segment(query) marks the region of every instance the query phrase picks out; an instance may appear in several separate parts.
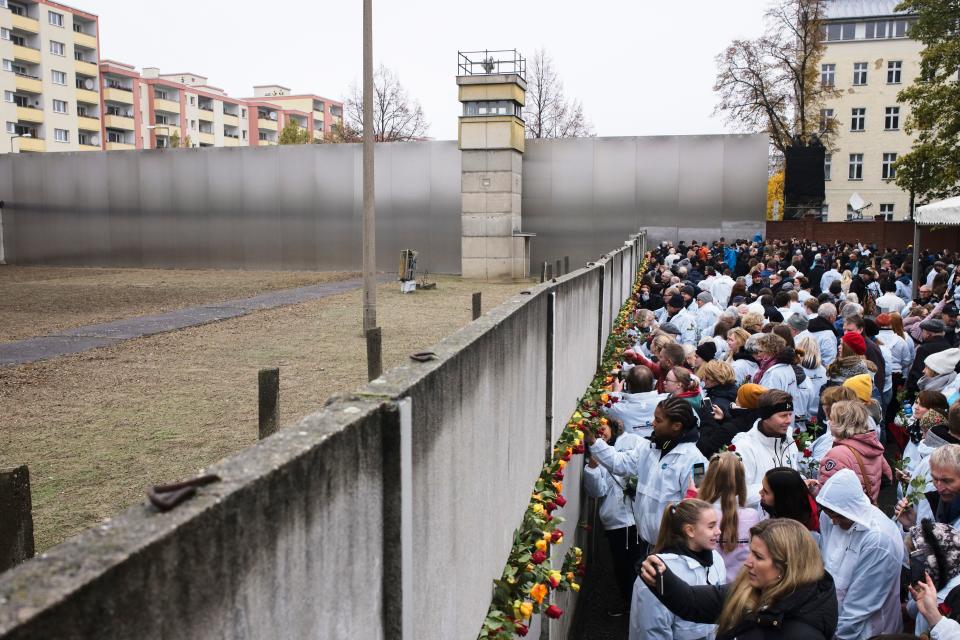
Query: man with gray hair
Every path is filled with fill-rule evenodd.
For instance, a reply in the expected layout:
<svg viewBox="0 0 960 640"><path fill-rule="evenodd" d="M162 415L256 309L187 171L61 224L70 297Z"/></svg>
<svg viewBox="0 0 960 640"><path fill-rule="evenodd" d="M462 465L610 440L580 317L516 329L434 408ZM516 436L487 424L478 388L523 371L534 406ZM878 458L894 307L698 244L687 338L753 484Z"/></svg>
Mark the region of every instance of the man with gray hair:
<svg viewBox="0 0 960 640"><path fill-rule="evenodd" d="M955 528L960 527L960 445L952 443L939 446L929 457L928 490L931 483L933 490L927 492L916 509L905 497L898 502L895 513L898 522L907 530L924 518L932 518L937 522L947 524ZM950 411L950 428L953 432L955 418L960 418L960 405L955 404Z"/></svg>
<svg viewBox="0 0 960 640"><path fill-rule="evenodd" d="M712 337L714 332L714 328L719 319L721 312L720 308L714 304L712 294L705 291L700 293L696 297L696 304L698 308L696 312L697 322L697 343L701 337Z"/></svg>
<svg viewBox="0 0 960 640"><path fill-rule="evenodd" d="M807 331L817 342L820 348L822 364L826 367L836 360L838 348L838 336L834 327L837 316L837 309L833 303L824 303L819 306L817 316L808 323Z"/></svg>
<svg viewBox="0 0 960 640"><path fill-rule="evenodd" d="M795 345L804 338L809 336L812 337L812 334L808 331L809 323L808 319L802 313L795 313L787 319L786 323L791 332Z"/></svg>

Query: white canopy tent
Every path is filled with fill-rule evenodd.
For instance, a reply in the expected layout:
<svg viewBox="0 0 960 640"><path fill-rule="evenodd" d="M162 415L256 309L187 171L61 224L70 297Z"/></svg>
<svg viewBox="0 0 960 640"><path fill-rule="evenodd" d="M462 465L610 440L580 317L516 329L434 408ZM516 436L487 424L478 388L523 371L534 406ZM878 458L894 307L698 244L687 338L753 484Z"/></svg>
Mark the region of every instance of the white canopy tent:
<svg viewBox="0 0 960 640"><path fill-rule="evenodd" d="M960 226L960 196L951 198L917 207L914 217L914 237L913 248L912 281L913 296L916 297L918 289L919 271L919 254L920 226Z"/></svg>

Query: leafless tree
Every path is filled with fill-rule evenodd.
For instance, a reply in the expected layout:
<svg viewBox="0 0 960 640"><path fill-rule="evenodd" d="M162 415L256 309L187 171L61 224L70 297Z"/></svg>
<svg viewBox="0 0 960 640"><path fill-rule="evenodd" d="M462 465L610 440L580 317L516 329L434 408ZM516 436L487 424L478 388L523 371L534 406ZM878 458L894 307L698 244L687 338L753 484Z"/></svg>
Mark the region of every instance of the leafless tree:
<svg viewBox="0 0 960 640"><path fill-rule="evenodd" d="M543 49L538 49L532 59L526 77L527 82L526 103L523 111L527 138L553 138L586 137L595 135L592 126L584 114L580 100L568 100L565 96L562 82L554 67L552 57Z"/></svg>
<svg viewBox="0 0 960 640"><path fill-rule="evenodd" d="M394 72L381 64L376 70L374 76L374 139L379 142L407 141L424 138L429 128L419 101L410 98ZM354 141L362 138L363 127L362 108L362 89L355 84L351 88L351 93L344 103L344 123L340 129L342 134L331 136L331 141Z"/></svg>
<svg viewBox="0 0 960 640"><path fill-rule="evenodd" d="M766 13L766 32L757 40L735 40L717 57L718 73L714 89L720 96L714 113L724 113L728 122L743 131L767 131L772 144L781 155L795 136L806 142L814 135L819 135L827 143L836 126L835 120L820 123L820 110L825 100L838 94L833 86L821 84L820 61L825 50L821 33L827 0L778 0Z"/></svg>

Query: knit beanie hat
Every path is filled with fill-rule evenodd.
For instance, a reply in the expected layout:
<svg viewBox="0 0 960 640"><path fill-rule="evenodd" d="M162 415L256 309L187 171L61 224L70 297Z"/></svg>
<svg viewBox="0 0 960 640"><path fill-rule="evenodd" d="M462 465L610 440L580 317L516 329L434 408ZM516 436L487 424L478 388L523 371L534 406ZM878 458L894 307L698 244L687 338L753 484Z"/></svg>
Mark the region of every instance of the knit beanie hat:
<svg viewBox="0 0 960 640"><path fill-rule="evenodd" d="M860 401L868 404L872 400L873 382L873 377L869 374L860 374L851 377L844 381L842 386L849 388L854 391Z"/></svg>
<svg viewBox="0 0 960 640"><path fill-rule="evenodd" d="M717 350L717 344L711 340L698 346L695 351L700 358L706 362L713 360L716 356Z"/></svg>
<svg viewBox="0 0 960 640"><path fill-rule="evenodd" d="M927 356L923 364L937 374L945 374L953 371L960 360L960 348L950 348Z"/></svg>
<svg viewBox="0 0 960 640"><path fill-rule="evenodd" d="M680 294L674 294L667 300L667 306L672 307L670 308L680 309L685 307L685 303L684 300Z"/></svg>
<svg viewBox="0 0 960 640"><path fill-rule="evenodd" d="M866 345L865 340L861 334L856 332L846 332L842 338L842 342L846 344L858 355L865 355L866 351Z"/></svg>
<svg viewBox="0 0 960 640"><path fill-rule="evenodd" d="M876 318L876 322L878 326L883 327L889 327L891 324L891 318L889 313L880 313Z"/></svg>
<svg viewBox="0 0 960 640"><path fill-rule="evenodd" d="M740 407L748 409L757 409L760 396L768 390L767 388L755 383L744 383L738 390L736 400L736 404Z"/></svg>

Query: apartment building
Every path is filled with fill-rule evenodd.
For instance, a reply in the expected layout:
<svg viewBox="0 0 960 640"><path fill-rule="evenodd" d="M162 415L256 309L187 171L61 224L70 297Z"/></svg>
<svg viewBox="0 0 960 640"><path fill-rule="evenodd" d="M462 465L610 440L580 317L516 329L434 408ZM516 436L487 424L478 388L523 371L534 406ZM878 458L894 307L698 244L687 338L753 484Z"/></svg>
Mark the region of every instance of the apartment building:
<svg viewBox="0 0 960 640"><path fill-rule="evenodd" d="M175 135L183 146L200 147L256 146L277 144L283 125L294 119L318 141L342 120L342 103L311 94L292 94L290 89L277 85L254 86L255 98L232 98L222 89L209 84L208 78L192 72L162 73L156 67L145 67L139 72L130 64L100 58L98 16L48 0L0 0L0 58L4 62L0 78L4 97L0 109L4 124L0 153L21 152L147 149L169 147Z"/></svg>
<svg viewBox="0 0 960 640"><path fill-rule="evenodd" d="M894 12L898 0L831 0L828 5L824 34L826 46L821 65L821 81L838 89L838 96L827 103L821 113L821 121L836 120L836 133L830 141L825 160L825 220L836 221L854 218L857 213L848 205L855 192L868 206L861 211L867 220L882 214L887 220L901 220L909 217L909 194L896 187L894 161L911 149L913 137L905 133L904 126L910 107L897 101L897 93L919 77L921 44L908 36L913 19L908 15Z"/></svg>
<svg viewBox="0 0 960 640"><path fill-rule="evenodd" d="M0 57L3 65L0 77L3 93L0 111L4 124L0 152L36 151L41 152L100 150L102 146L99 85L99 29L98 16L48 0L0 0Z"/></svg>

